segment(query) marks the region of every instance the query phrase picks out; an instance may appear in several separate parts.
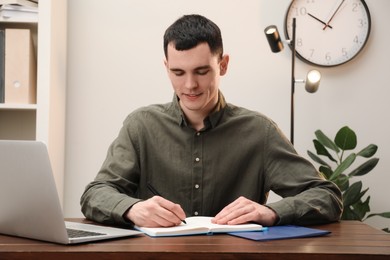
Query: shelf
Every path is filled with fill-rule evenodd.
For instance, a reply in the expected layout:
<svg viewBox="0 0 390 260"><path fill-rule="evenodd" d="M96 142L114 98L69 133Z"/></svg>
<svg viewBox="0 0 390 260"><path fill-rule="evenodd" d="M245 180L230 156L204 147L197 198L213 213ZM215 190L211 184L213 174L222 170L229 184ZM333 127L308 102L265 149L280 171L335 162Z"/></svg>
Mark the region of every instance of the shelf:
<svg viewBox="0 0 390 260"><path fill-rule="evenodd" d="M18 22L27 23L38 23L38 19L39 15L38 6L22 6L10 4L3 4L0 8L0 22L7 22L20 23Z"/></svg>
<svg viewBox="0 0 390 260"><path fill-rule="evenodd" d="M37 109L37 105L35 104L7 104L4 103L0 104L0 110L35 110Z"/></svg>
<svg viewBox="0 0 390 260"><path fill-rule="evenodd" d="M0 109L0 139L11 140L36 140L36 110L24 109L16 108L18 109Z"/></svg>
<svg viewBox="0 0 390 260"><path fill-rule="evenodd" d="M16 19L11 17L9 18L0 16L0 22L3 23L14 23L21 24L19 23L34 24L38 24L38 20L24 19Z"/></svg>
<svg viewBox="0 0 390 260"><path fill-rule="evenodd" d="M36 56L37 69L36 76L36 104L22 104L0 103L0 139L23 140L38 140L44 142L47 146L60 199L63 197L64 177L65 138L65 120L66 86L66 52L67 0L40 0L38 9L38 22L30 22L36 20L22 19L5 19L0 15L0 31L8 28L19 29L30 29Z"/></svg>

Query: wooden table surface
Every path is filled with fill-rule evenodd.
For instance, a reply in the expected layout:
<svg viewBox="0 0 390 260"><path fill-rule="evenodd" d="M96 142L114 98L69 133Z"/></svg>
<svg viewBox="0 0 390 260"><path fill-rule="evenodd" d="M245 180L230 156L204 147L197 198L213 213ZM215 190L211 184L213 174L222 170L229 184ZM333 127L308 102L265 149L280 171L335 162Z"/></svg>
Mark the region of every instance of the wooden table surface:
<svg viewBox="0 0 390 260"><path fill-rule="evenodd" d="M337 223L333 223L328 225L314 226L314 228L329 230L331 234L321 237L280 240L262 242L254 241L222 234L208 236L206 235L180 237L152 238L145 235L141 235L134 237L76 245L61 245L15 237L0 235L0 259L73 259L115 259L217 259L284 259L315 260L325 259L329 260L338 259L390 259L390 234L384 232L357 221L344 221Z"/></svg>

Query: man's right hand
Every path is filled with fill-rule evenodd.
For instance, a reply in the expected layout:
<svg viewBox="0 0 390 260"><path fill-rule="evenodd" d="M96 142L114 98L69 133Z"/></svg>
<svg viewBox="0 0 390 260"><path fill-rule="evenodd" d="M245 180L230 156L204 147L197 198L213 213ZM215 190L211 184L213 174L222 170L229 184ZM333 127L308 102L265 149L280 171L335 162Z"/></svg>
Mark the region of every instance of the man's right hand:
<svg viewBox="0 0 390 260"><path fill-rule="evenodd" d="M176 204L159 196L155 196L145 201L141 201L133 205L127 213L126 217L136 225L146 227L167 227L180 225L182 220L186 219L186 216L183 210L179 204Z"/></svg>

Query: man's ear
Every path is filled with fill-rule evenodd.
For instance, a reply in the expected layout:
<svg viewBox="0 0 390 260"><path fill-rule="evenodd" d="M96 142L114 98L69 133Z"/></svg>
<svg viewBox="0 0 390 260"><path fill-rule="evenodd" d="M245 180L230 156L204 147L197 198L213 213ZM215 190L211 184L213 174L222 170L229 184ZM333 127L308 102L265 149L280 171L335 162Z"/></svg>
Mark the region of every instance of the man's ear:
<svg viewBox="0 0 390 260"><path fill-rule="evenodd" d="M164 64L164 65L166 69L166 71L169 77L170 74L168 60L166 59L163 60Z"/></svg>
<svg viewBox="0 0 390 260"><path fill-rule="evenodd" d="M220 62L220 75L222 76L226 74L228 67L229 59L229 55L225 54L222 58Z"/></svg>

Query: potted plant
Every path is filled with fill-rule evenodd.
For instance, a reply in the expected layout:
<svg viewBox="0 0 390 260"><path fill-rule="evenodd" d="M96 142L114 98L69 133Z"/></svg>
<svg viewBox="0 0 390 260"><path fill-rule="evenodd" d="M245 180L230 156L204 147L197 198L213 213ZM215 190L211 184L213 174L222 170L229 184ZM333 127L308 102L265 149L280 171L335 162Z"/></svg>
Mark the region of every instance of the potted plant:
<svg viewBox="0 0 390 260"><path fill-rule="evenodd" d="M358 152L353 151L357 145L357 137L354 131L347 126L343 126L337 133L333 141L320 130L315 131L316 139L313 140L314 146L316 150L316 154L308 150L309 157L320 165L319 170L323 175L327 179L334 182L340 189L343 195L343 204L344 208L341 220L356 220L363 221L370 217L377 216L386 218L390 218L390 212L376 213L370 213L370 196L363 198L366 194L369 188L363 188L363 184L361 180L353 182L350 179L365 175L375 168L380 159L373 157L377 151L378 147L374 144L369 145ZM359 156L362 159L367 159L361 164L351 170L349 169ZM383 231L390 232L389 228L385 228Z"/></svg>

